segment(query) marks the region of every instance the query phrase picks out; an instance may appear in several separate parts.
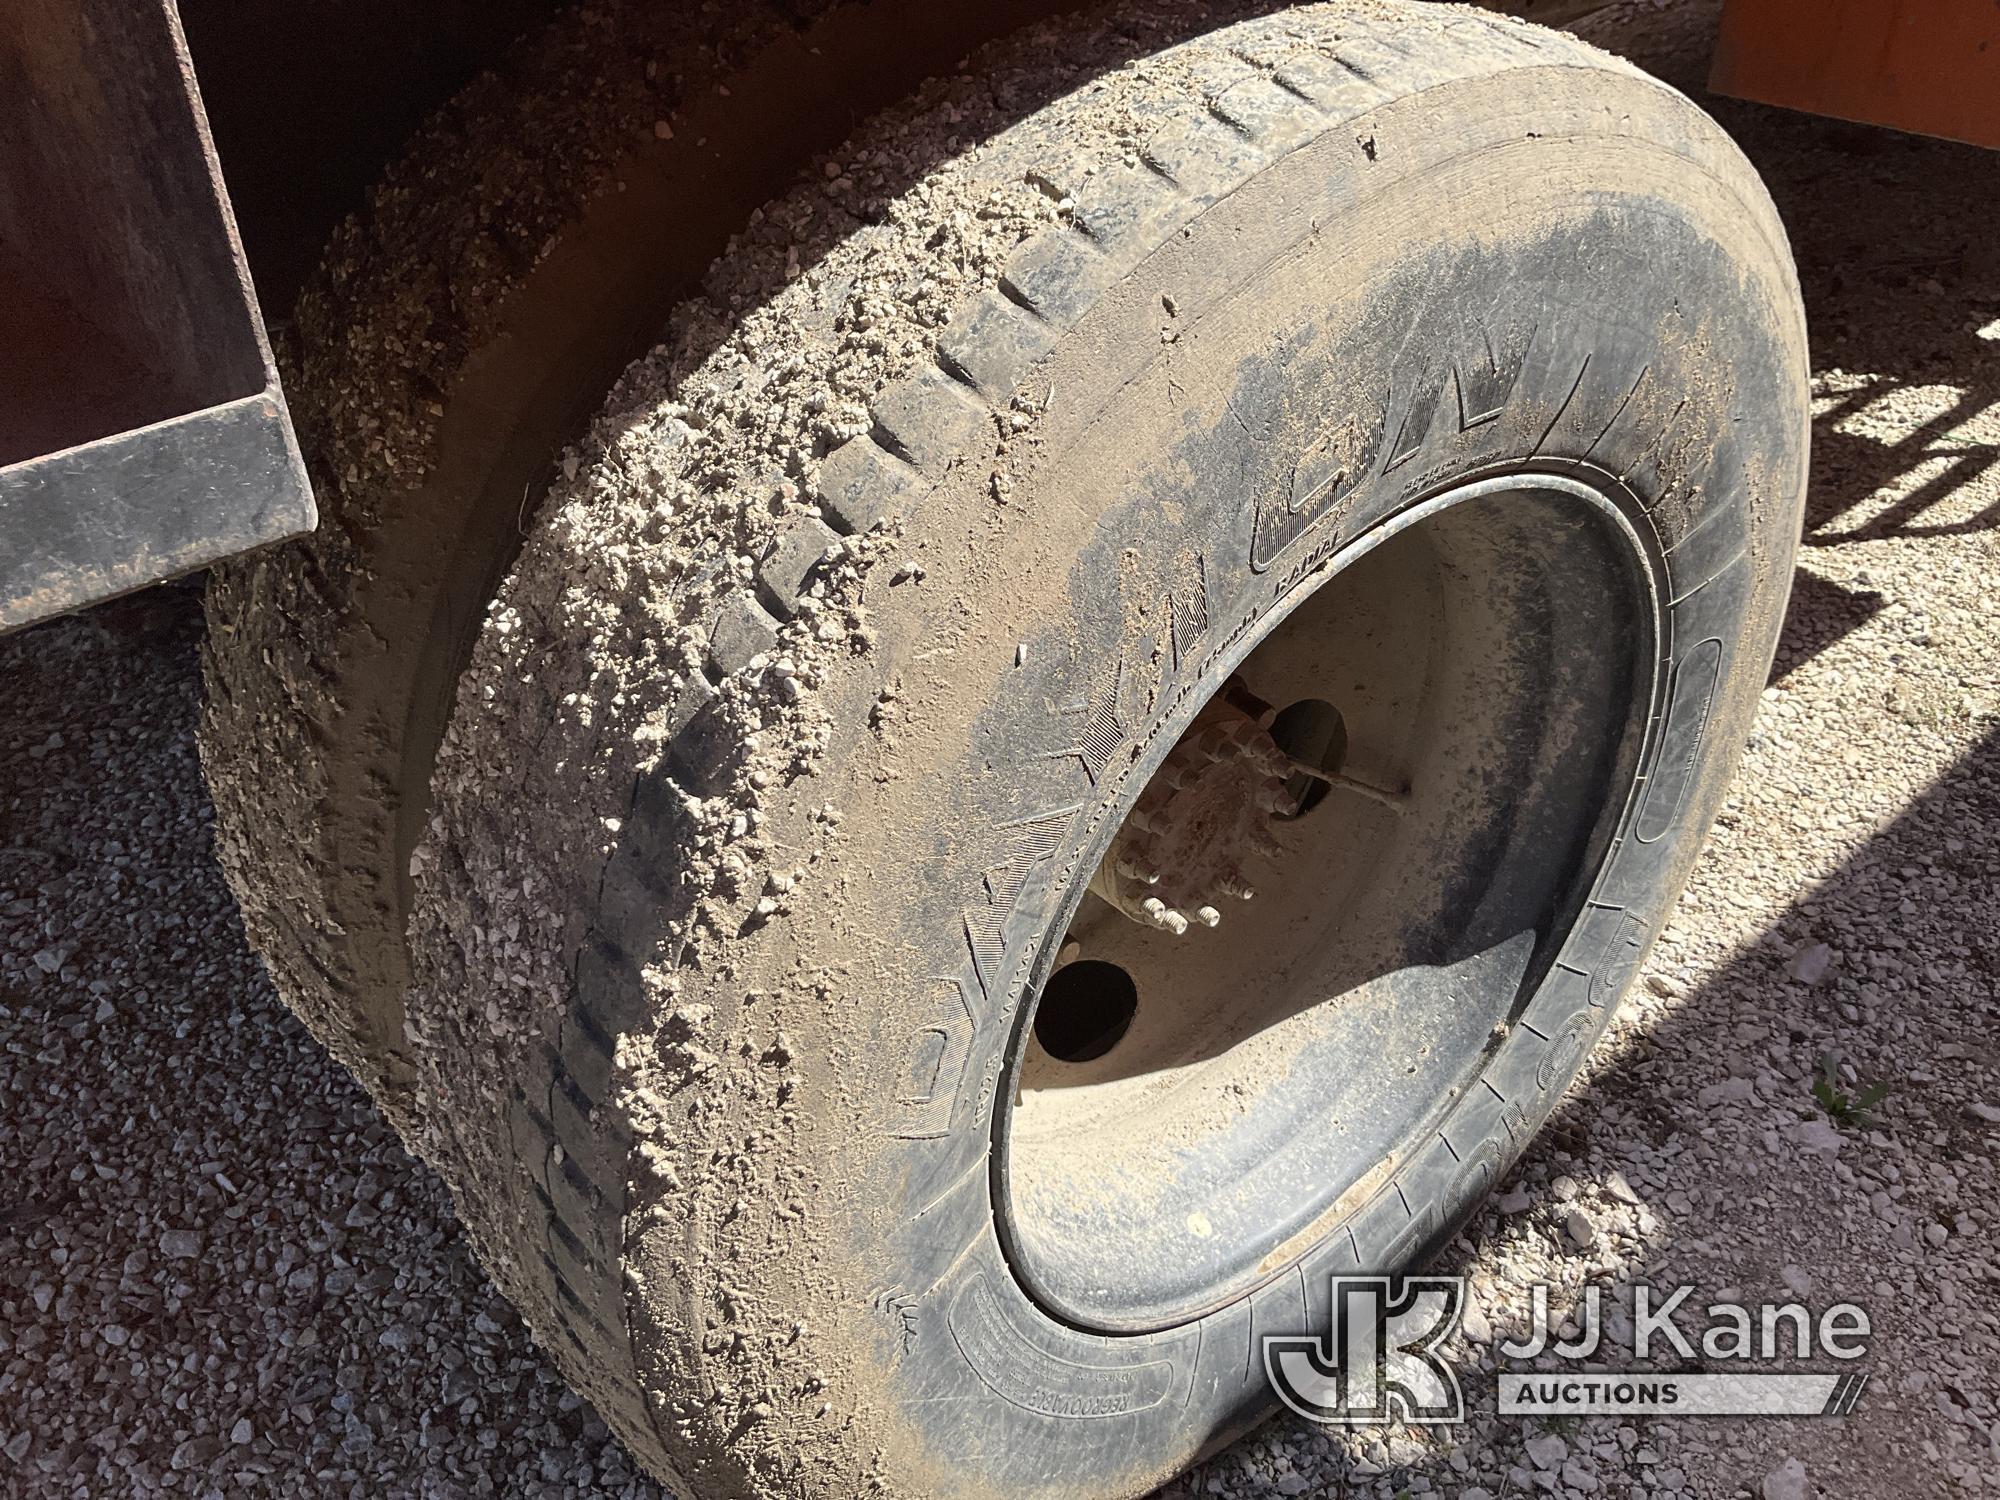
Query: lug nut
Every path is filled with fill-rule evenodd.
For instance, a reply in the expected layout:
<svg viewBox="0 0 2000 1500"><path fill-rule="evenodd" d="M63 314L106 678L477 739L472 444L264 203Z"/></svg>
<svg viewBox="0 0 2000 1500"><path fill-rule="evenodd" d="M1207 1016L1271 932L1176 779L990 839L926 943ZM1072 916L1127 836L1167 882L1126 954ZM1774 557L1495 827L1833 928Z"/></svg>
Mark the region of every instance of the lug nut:
<svg viewBox="0 0 2000 1500"><path fill-rule="evenodd" d="M1121 856L1116 862L1117 873L1141 884L1149 886L1157 884L1160 878L1158 871L1129 856Z"/></svg>

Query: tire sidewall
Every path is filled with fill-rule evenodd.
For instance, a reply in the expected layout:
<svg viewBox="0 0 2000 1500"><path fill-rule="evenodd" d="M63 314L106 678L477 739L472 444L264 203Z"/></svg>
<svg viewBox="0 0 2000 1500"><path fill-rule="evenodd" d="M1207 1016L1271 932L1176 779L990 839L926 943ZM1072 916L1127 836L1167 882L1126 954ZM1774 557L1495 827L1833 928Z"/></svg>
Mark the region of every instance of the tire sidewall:
<svg viewBox="0 0 2000 1500"><path fill-rule="evenodd" d="M839 746L864 774L839 863L843 890L864 870L883 931L878 985L826 1055L862 1075L825 1080L828 1096L856 1101L831 1180L854 1185L830 1239L865 1360L866 1403L938 1473L936 1493L1139 1493L1269 1407L1255 1339L1319 1324L1333 1273L1408 1268L1446 1240L1534 1135L1598 1038L1672 905L1719 801L1766 673L1780 615L1804 471L1803 332L1768 204L1716 189L1714 128L1656 87L1623 81L1639 118L1592 138L1553 90L1541 110L1572 129L1560 152L1499 123L1498 100L1467 97L1452 150L1419 149L1441 103L1430 94L1380 111L1366 138L1377 165L1406 157L1346 204L1351 230L1299 205L1324 183L1348 181L1354 142L1331 134L1264 172L1107 295L1028 387L1058 392L998 518L983 468L946 483L912 525L967 541L912 603L881 611L874 675L899 667L907 711L884 779L880 746ZM1139 786L1215 683L1272 624L1406 509L1452 486L1528 468L1589 480L1641 532L1668 615L1636 796L1615 812L1621 831L1556 962L1429 1143L1286 1274L1211 1315L1163 1333L1117 1339L1068 1327L1037 1307L1011 1272L995 1232L990 1165L994 1103L1066 893L1089 878L1125 779ZM1339 422L1360 428L1352 480L1297 513L1298 459ZM976 1476L954 1458L983 1452Z"/></svg>

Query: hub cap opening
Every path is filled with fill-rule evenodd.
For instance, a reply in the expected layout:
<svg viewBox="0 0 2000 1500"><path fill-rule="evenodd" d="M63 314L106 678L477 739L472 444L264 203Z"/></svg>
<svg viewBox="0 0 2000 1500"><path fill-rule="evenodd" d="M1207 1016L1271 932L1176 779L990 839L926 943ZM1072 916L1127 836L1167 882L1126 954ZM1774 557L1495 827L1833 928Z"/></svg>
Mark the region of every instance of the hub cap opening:
<svg viewBox="0 0 2000 1500"><path fill-rule="evenodd" d="M1124 1037L1137 1010L1137 990L1129 974L1116 964L1087 959L1074 961L1058 969L1045 986L1039 999L1034 1031L1035 1044L1056 1061L1083 1064L1104 1056Z"/></svg>

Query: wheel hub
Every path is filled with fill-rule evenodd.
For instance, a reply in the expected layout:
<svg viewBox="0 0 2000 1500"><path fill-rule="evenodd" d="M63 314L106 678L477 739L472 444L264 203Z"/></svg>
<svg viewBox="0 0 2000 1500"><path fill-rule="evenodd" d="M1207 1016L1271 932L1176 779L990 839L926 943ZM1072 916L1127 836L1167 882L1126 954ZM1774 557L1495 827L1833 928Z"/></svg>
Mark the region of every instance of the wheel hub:
<svg viewBox="0 0 2000 1500"><path fill-rule="evenodd" d="M1232 685L1208 704L1172 750L1121 825L1089 889L1134 922L1181 936L1193 922L1214 929L1227 902L1251 900L1253 888L1243 868L1250 859L1279 852L1272 826L1276 818L1296 815L1299 799L1286 791L1293 765L1268 732L1275 712Z"/></svg>

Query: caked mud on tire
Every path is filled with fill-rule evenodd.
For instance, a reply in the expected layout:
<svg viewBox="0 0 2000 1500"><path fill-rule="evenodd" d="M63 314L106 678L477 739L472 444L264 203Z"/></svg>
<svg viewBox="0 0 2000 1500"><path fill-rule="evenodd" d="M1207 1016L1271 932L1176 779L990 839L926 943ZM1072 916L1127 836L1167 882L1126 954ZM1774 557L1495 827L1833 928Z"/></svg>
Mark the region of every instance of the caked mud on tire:
<svg viewBox="0 0 2000 1500"><path fill-rule="evenodd" d="M586 426L620 371L647 348L714 256L810 153L832 147L852 112L887 105L982 41L1054 7L1060 0L998 0L980 7L939 7L926 0L806 0L688 13L644 0L612 0L566 16L441 111L333 242L280 340L286 383L325 521L311 538L216 570L209 594L203 753L218 811L221 855L251 934L291 1005L408 1135L416 1074L406 1038L408 862L426 815L431 768L458 674L563 444Z"/></svg>
<svg viewBox="0 0 2000 1500"><path fill-rule="evenodd" d="M1462 11L1377 4L1317 7L1220 28L1175 5L1091 13L1003 42L872 125L756 220L655 354L628 372L524 543L460 680L415 861L408 1024L416 1138L447 1175L493 1273L644 1460L704 1495L1137 1496L1269 1407L1255 1339L1312 1322L1336 1270L1408 1266L1445 1236L1552 1108L1664 918L1717 804L1767 666L1786 586L1805 458L1804 336L1781 229L1752 172L1717 129L1674 93L1568 39ZM1325 900L1167 938L1185 990L1239 925L1265 939L1204 1001L1228 1026L1149 1032L1146 983L1128 1036L1065 1074L1037 1052L1034 1010L1112 836L1196 717L1290 672L1346 714L1347 767L1382 798L1321 806L1254 856L1275 867L1310 847ZM1146 962L1120 927L1104 940L1144 982Z"/></svg>

